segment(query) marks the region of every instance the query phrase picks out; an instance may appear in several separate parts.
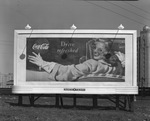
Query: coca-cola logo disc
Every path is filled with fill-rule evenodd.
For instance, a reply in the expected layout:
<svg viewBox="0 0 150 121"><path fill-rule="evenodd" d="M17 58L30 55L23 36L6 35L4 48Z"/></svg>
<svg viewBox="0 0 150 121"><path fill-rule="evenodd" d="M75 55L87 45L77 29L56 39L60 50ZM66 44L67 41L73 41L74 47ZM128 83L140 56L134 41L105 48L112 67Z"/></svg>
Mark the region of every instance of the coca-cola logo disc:
<svg viewBox="0 0 150 121"><path fill-rule="evenodd" d="M34 52L38 53L43 54L47 52L49 48L49 43L47 39L40 39L36 40L32 47L32 48L34 51Z"/></svg>

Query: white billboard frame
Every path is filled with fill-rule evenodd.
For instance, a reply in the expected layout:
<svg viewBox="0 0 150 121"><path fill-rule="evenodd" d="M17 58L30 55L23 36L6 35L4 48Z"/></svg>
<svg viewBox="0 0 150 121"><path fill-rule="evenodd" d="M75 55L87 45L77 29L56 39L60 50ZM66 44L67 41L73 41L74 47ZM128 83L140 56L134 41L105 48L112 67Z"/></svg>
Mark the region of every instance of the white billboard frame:
<svg viewBox="0 0 150 121"><path fill-rule="evenodd" d="M14 35L14 80L13 93L20 94L74 94L138 94L137 77L137 31L135 30L94 30L90 29L92 30L15 30ZM97 82L99 81L93 82L79 82L69 81L69 80L64 82L62 81L46 81L42 80L36 81L31 81L33 80L27 81L26 78L27 71L26 68L26 60L27 58L26 54L27 48L27 38L114 38L112 39L120 38L124 38L125 40L125 54L126 52L125 60L126 64L125 65L125 81L123 82ZM20 56L21 56L23 52L25 54L25 58L21 60Z"/></svg>

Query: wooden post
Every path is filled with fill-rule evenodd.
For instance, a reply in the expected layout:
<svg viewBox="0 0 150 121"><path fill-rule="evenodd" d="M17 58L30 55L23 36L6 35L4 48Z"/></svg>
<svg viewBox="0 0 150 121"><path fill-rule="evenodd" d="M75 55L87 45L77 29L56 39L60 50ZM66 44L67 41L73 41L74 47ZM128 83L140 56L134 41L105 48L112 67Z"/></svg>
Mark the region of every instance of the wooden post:
<svg viewBox="0 0 150 121"><path fill-rule="evenodd" d="M119 110L119 100L120 96L118 95L116 95L116 110Z"/></svg>
<svg viewBox="0 0 150 121"><path fill-rule="evenodd" d="M93 95L93 108L97 108L97 95Z"/></svg>
<svg viewBox="0 0 150 121"><path fill-rule="evenodd" d="M21 106L22 104L22 95L20 93L18 96L18 105Z"/></svg>
<svg viewBox="0 0 150 121"><path fill-rule="evenodd" d="M59 105L59 94L56 94L55 103L55 105L58 109Z"/></svg>
<svg viewBox="0 0 150 121"><path fill-rule="evenodd" d="M130 95L130 96L129 109L131 112L134 112L134 95Z"/></svg>
<svg viewBox="0 0 150 121"><path fill-rule="evenodd" d="M124 110L126 110L127 104L127 96L125 94L124 99Z"/></svg>
<svg viewBox="0 0 150 121"><path fill-rule="evenodd" d="M33 106L34 106L34 94L31 94L29 98L30 98L30 105Z"/></svg>
<svg viewBox="0 0 150 121"><path fill-rule="evenodd" d="M59 96L61 104L61 107L63 107L63 98L61 94Z"/></svg>
<svg viewBox="0 0 150 121"><path fill-rule="evenodd" d="M75 109L76 105L76 94L74 94L73 97L73 106Z"/></svg>

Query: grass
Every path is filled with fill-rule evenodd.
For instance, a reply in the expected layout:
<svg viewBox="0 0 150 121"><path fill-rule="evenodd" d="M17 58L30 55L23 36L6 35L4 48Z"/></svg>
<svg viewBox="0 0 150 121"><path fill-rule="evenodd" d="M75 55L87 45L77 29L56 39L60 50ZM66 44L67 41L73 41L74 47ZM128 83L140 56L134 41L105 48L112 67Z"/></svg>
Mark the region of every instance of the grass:
<svg viewBox="0 0 150 121"><path fill-rule="evenodd" d="M111 102L109 100L103 99L98 99L98 108L93 108L92 105L92 99L90 98L77 98L77 106L73 108L73 98L69 98L67 97L63 98L63 100L64 106L60 108L55 107L55 98L53 97L42 97L37 100L34 107L30 106L28 97L24 97L23 100L23 104L22 106L18 106L17 102L18 102L17 96L15 95L0 95L0 121L150 121L150 98L149 96L143 97L137 97L137 101L135 102L134 103L134 112L132 112L121 110L115 110L115 105Z"/></svg>

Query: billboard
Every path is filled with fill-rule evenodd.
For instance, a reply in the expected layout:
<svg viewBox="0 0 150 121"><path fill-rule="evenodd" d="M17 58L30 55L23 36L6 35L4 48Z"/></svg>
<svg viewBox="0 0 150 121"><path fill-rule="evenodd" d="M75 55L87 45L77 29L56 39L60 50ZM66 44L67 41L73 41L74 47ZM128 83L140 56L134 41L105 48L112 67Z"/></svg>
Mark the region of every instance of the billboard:
<svg viewBox="0 0 150 121"><path fill-rule="evenodd" d="M83 94L138 94L137 79L137 55L136 43L137 45L136 30L72 30L15 30L14 68L14 82L13 93L50 93Z"/></svg>

